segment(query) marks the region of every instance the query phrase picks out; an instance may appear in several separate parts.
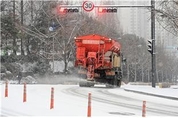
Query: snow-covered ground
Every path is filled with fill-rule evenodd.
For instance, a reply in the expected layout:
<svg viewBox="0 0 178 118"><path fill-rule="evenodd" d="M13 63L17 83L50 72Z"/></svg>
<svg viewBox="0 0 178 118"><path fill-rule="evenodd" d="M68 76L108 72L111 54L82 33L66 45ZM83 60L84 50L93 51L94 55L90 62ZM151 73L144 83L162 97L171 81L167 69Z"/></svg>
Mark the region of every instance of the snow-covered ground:
<svg viewBox="0 0 178 118"><path fill-rule="evenodd" d="M106 88L102 85L97 85L93 88L81 88L76 85L63 85L57 84L59 85L35 84L27 84L27 101L23 103L23 85L13 84L9 84L8 89L8 97L4 97L5 91L5 85L3 82L0 86L1 97L0 98L1 104L0 112L0 116L52 116L83 117L87 117L88 93L92 93L92 111L91 113L92 117L141 117L142 111L142 100L148 101L148 109L153 102L157 102L152 106L159 107L157 106L163 102L167 103L162 107L164 108L171 107L173 114L176 118L178 115L178 100L174 100L157 97L143 95L141 94L129 92L124 90L124 89L151 93L173 97L178 98L178 85L170 88L153 88L149 86L129 85L124 85L120 88L110 89ZM117 99L117 96L123 97L124 96L130 96L130 98L126 97L123 98L123 102L129 103L132 102L132 98L135 100L133 104L139 104L132 107L136 107L138 109L128 108L122 106L122 100L115 104L121 104L121 106L114 106L114 102L106 100L105 102L103 95L108 99L110 95L114 95L110 97L116 97L111 100ZM169 114L165 116L159 113L150 111L148 111L146 115L152 117L156 114L156 118L168 117ZM54 108L50 110L51 87L54 87ZM101 93L101 95L97 94Z"/></svg>
<svg viewBox="0 0 178 118"><path fill-rule="evenodd" d="M159 86L157 86L154 88L150 86L144 86L138 85L140 86L132 85L125 85L124 88L125 90L132 91L145 94L151 95L155 95L161 97L166 97L172 99L170 98L175 99L177 99L178 101L178 85L173 85L169 88L159 88Z"/></svg>

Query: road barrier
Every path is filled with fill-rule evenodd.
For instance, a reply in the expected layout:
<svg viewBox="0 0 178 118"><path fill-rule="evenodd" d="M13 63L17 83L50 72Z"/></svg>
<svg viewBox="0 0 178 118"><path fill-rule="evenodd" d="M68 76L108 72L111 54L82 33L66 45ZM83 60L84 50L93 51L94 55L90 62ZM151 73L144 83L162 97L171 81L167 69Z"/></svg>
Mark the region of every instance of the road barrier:
<svg viewBox="0 0 178 118"><path fill-rule="evenodd" d="M27 96L26 91L26 83L24 83L24 87L23 96L23 102L26 102L26 94Z"/></svg>
<svg viewBox="0 0 178 118"><path fill-rule="evenodd" d="M142 117L145 117L146 115L146 101L143 101L142 112Z"/></svg>
<svg viewBox="0 0 178 118"><path fill-rule="evenodd" d="M8 97L8 82L6 80L5 89L5 97Z"/></svg>
<svg viewBox="0 0 178 118"><path fill-rule="evenodd" d="M87 117L91 117L91 93L88 93L88 104Z"/></svg>
<svg viewBox="0 0 178 118"><path fill-rule="evenodd" d="M52 86L51 91L51 96L50 105L50 109L53 109L54 107L54 88Z"/></svg>

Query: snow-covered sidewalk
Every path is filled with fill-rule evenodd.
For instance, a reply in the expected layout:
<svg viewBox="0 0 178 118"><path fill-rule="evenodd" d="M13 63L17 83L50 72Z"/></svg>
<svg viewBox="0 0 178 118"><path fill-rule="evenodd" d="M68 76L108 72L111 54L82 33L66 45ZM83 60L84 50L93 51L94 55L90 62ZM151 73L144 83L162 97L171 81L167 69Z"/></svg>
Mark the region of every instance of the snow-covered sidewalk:
<svg viewBox="0 0 178 118"><path fill-rule="evenodd" d="M124 88L124 90L134 92L140 93L148 95L152 95L154 96L166 98L171 99L178 100L178 85L174 85L169 88L159 88L159 86L157 86L154 88L150 86L140 85L122 85L122 88Z"/></svg>

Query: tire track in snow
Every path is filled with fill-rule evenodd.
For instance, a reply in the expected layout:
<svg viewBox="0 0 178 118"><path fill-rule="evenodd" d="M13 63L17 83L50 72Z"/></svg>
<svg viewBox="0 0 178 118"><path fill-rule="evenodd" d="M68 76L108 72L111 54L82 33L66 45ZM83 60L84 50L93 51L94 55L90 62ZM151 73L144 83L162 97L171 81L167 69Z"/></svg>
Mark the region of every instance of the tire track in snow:
<svg viewBox="0 0 178 118"><path fill-rule="evenodd" d="M162 104L151 102L149 101L148 103L153 105L157 105L155 106L159 107L157 108L149 107L147 105L146 109L147 107L147 111L152 111L165 114L168 115L166 114L178 116L178 112L174 112L177 111L178 111L178 110L178 107L169 105ZM120 95L119 95L111 93L107 90L103 91L99 90L99 91L107 96L113 96L117 98L120 98L122 96ZM135 101L139 101L141 102L143 101L133 98L131 98ZM173 111L170 111L171 107L173 109L177 109L177 110ZM129 97L125 97L125 99L131 99ZM166 109L168 110L158 109L159 108L163 108L162 107L165 109ZM123 95L122 97L124 97Z"/></svg>
<svg viewBox="0 0 178 118"><path fill-rule="evenodd" d="M67 94L76 95L74 96L80 97L87 98L87 96L86 92L83 91L94 90L91 92L97 92L97 95L101 95L99 96L101 97L92 95L92 99L96 101L109 104L122 107L139 110L141 111L142 107L142 105L136 105L125 103L123 103L119 101L114 101L110 99L111 100L105 99L109 97L112 98L111 97L115 99L119 99L117 98L121 97L120 95L114 94L107 91L105 87L105 89L92 87L88 89L88 88L75 87L72 87L68 88L64 90L61 91ZM167 110L160 109L147 107L147 112L150 112L155 113L159 115L174 116L178 116L178 112L175 111L175 112ZM133 98L129 98L129 97L122 96L122 100L127 99L133 100ZM136 100L141 102L143 101L140 100ZM107 95L108 97L106 97Z"/></svg>
<svg viewBox="0 0 178 118"><path fill-rule="evenodd" d="M3 116L30 116L30 115L19 112L12 110L1 107L1 114L0 115Z"/></svg>

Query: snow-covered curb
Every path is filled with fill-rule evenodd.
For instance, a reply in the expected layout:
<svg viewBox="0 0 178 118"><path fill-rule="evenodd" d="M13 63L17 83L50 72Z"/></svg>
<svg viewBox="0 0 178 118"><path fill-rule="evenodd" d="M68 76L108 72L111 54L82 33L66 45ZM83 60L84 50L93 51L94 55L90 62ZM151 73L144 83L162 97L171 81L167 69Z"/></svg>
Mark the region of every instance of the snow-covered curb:
<svg viewBox="0 0 178 118"><path fill-rule="evenodd" d="M174 94L178 92L178 90L174 88L178 88L178 86L171 86L171 88L158 88L160 87L153 88L150 86L143 86L133 85L126 86L128 85L126 85L123 87L125 91L127 91L139 93L143 94L148 95L159 97L170 99L174 100L178 100L178 95L176 95ZM170 89L172 89L172 93L170 93Z"/></svg>
<svg viewBox="0 0 178 118"><path fill-rule="evenodd" d="M174 89L178 89L178 85L172 85L170 88Z"/></svg>

